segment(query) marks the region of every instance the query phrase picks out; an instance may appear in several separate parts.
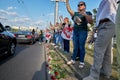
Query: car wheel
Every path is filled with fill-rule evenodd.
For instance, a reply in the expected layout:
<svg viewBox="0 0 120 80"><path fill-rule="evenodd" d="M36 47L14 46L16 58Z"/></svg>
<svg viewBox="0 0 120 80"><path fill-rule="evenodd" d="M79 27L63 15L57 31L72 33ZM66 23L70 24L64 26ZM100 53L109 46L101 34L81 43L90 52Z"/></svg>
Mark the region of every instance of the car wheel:
<svg viewBox="0 0 120 80"><path fill-rule="evenodd" d="M15 54L16 45L13 43L12 42L9 48L8 53L8 54L13 55Z"/></svg>

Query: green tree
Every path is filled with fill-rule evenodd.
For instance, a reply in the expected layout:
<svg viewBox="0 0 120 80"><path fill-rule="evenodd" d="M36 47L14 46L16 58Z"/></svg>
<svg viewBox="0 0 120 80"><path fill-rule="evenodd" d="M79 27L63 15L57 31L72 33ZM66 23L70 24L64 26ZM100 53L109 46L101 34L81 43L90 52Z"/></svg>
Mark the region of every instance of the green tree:
<svg viewBox="0 0 120 80"><path fill-rule="evenodd" d="M88 26L88 30L91 31L91 29L93 29L95 25L96 21L96 19L97 9L95 8L92 10L93 14L93 22L89 28Z"/></svg>
<svg viewBox="0 0 120 80"><path fill-rule="evenodd" d="M93 10L93 24L97 23L96 22L96 18L97 10L95 7Z"/></svg>

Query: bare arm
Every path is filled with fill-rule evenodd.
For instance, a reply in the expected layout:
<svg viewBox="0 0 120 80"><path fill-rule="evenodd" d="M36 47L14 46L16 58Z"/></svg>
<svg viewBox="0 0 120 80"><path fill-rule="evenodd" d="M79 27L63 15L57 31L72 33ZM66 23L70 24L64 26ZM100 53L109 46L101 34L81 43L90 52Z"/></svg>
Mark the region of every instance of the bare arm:
<svg viewBox="0 0 120 80"><path fill-rule="evenodd" d="M92 16L90 15L85 14L86 19L88 22L88 23L92 24L93 22Z"/></svg>
<svg viewBox="0 0 120 80"><path fill-rule="evenodd" d="M80 13L84 16L85 16L86 19L88 23L92 24L93 22L92 15L90 15L86 14L86 11L84 10Z"/></svg>
<svg viewBox="0 0 120 80"><path fill-rule="evenodd" d="M66 0L66 7L68 12L69 12L71 16L74 16L74 11L72 11L69 4L69 0Z"/></svg>

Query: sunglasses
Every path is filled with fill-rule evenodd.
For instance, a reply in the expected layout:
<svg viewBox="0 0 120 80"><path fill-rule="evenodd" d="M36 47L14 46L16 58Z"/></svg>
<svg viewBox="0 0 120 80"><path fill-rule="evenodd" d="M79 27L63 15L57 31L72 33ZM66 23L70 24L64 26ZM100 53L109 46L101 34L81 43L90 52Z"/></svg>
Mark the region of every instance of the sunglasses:
<svg viewBox="0 0 120 80"><path fill-rule="evenodd" d="M78 4L78 7L85 5L83 4Z"/></svg>

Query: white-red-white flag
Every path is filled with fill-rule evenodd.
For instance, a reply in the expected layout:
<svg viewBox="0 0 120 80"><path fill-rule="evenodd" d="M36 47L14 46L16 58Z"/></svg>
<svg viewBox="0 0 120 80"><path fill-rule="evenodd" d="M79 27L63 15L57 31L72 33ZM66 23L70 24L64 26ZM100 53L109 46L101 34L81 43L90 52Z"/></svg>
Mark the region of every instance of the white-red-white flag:
<svg viewBox="0 0 120 80"><path fill-rule="evenodd" d="M70 26L70 27L67 25L66 24L63 30L61 35L63 39L71 40L73 35L73 26Z"/></svg>

